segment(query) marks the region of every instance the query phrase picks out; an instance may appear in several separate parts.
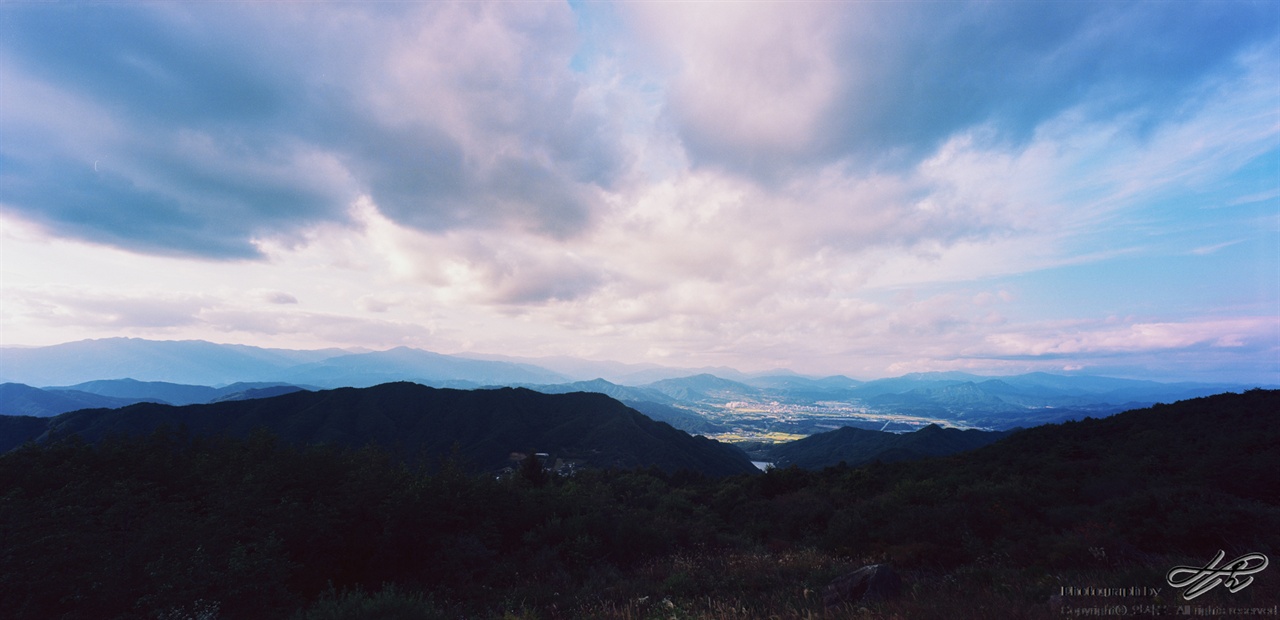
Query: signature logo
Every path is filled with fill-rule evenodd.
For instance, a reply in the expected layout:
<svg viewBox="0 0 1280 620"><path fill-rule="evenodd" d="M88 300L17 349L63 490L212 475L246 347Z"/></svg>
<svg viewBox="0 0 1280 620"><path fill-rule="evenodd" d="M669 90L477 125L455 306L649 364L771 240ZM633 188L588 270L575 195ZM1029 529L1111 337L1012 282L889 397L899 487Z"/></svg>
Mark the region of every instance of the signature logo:
<svg viewBox="0 0 1280 620"><path fill-rule="evenodd" d="M1166 576L1167 583L1174 588L1186 588L1182 595L1185 600L1192 600L1220 585L1225 585L1230 592L1235 593L1249 586L1255 579L1251 576L1265 569L1270 562L1263 553L1248 553L1222 566L1218 565L1225 557L1225 551L1220 550L1211 562L1202 567L1176 566L1169 571Z"/></svg>

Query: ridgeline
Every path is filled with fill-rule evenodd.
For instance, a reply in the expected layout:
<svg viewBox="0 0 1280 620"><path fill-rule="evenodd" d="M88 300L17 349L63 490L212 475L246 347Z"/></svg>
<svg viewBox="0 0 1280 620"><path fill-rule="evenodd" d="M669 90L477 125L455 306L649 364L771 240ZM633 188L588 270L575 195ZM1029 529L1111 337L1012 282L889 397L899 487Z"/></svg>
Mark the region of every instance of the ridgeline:
<svg viewBox="0 0 1280 620"><path fill-rule="evenodd" d="M145 402L118 409L79 410L53 417L39 435L0 437L0 448L11 447L29 439L49 440L75 435L92 444L110 436L145 436L164 426L196 436L247 437L256 430L265 430L289 445L331 445L353 448L375 445L407 458L436 462L448 456L470 472L493 471L509 465L512 452L534 451L600 468L656 467L669 472L688 470L712 476L757 472L742 450L701 437L695 437L647 417L606 396L593 393L546 394L519 388L484 390L438 389L401 381L367 388L344 388L314 392L295 392L275 397L177 407ZM29 433L31 425L10 425Z"/></svg>

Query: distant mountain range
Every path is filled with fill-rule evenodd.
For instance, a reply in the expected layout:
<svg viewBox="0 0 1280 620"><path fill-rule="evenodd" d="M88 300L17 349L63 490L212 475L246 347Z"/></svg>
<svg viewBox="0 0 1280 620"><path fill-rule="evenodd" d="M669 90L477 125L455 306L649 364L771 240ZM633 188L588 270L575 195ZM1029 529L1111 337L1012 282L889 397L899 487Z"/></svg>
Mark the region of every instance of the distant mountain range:
<svg viewBox="0 0 1280 620"><path fill-rule="evenodd" d="M739 382L705 374L660 381L641 387L667 395L678 406L698 408L722 408L732 402L777 403L801 407L817 404L839 402L886 413L945 420L966 426L993 428L1003 430L1114 414L1121 411L1227 392L1240 392L1257 386L1217 383L1171 383L1079 375L1067 376L1038 373L998 377L987 377L957 372L912 374L899 377L863 382L841 376L811 378L793 375L752 377ZM811 425L799 424L794 432L812 432Z"/></svg>
<svg viewBox="0 0 1280 620"><path fill-rule="evenodd" d="M761 391L746 384L703 373L686 377L660 380L644 387L666 395L674 401L695 402L735 400L739 398L758 396Z"/></svg>
<svg viewBox="0 0 1280 620"><path fill-rule="evenodd" d="M461 388L528 383L559 383L569 381L569 377L535 366L516 363L467 359L404 347L399 347L386 351L341 355L287 369L278 375L283 381L333 387L366 387L393 381L414 381L426 384Z"/></svg>
<svg viewBox="0 0 1280 620"><path fill-rule="evenodd" d="M469 359L402 347L386 351L351 353L338 349L300 351L217 344L201 341L156 341L128 338L81 341L46 347L0 349L0 381L38 386L71 385L97 380L131 378L136 380L201 385L223 385L239 382L278 382L333 387L363 387L391 381L408 380L437 385L454 384L461 388L514 383L561 383L571 379L546 369L524 364Z"/></svg>
<svg viewBox="0 0 1280 620"><path fill-rule="evenodd" d="M0 350L0 382L11 382L37 386L71 385L102 379L131 379L203 385L222 385L243 381L276 381L279 374L292 367L349 354L339 349L307 351L262 348L249 346L218 344L202 341L159 341L131 338L110 338L72 342L51 346L27 348L6 347Z"/></svg>
<svg viewBox="0 0 1280 620"><path fill-rule="evenodd" d="M218 388L200 385L191 385L162 382L146 382L128 379L92 381L65 387L46 388L54 391L71 390L124 399L175 405L200 404L225 400L241 400L273 396L305 389L318 389L311 386L271 382L238 382Z"/></svg>
<svg viewBox="0 0 1280 620"><path fill-rule="evenodd" d="M762 375L750 375L728 367L671 367L648 363L634 364L603 360L588 360L563 356L541 357L535 358L473 353L460 353L457 357L479 360L507 362L541 367L576 380L604 379L615 384L632 385L643 385L666 379L678 378L701 374L712 374L736 380Z"/></svg>
<svg viewBox="0 0 1280 620"><path fill-rule="evenodd" d="M123 398L107 396L74 390L45 390L17 383L0 383L0 415L17 416L47 417L81 409L94 408L117 408L143 401L147 399Z"/></svg>
<svg viewBox="0 0 1280 620"><path fill-rule="evenodd" d="M313 388L288 384L272 383L236 383L219 388L162 382L146 382L129 379L113 379L92 381L72 386L41 388L15 383L0 384L0 415L47 417L81 409L102 408L117 408L143 402L176 405L181 405L262 398Z"/></svg>
<svg viewBox="0 0 1280 620"><path fill-rule="evenodd" d="M688 369L565 358L518 358L477 354L447 355L403 347L384 351L353 353L336 349L298 351L192 341L155 341L115 337L45 347L0 349L0 381L58 390L57 399L14 388L0 394L0 414L50 415L84 407L117 407L144 400L174 404L202 403L226 397L225 389L237 393L269 387L277 393L285 384L314 388L365 387L397 381L463 389L504 386L526 387L547 393L601 392L689 432L716 433L736 425L732 405L787 412L771 424L757 420L751 424L793 434L810 434L843 425L874 425L847 419L853 410L915 417L922 421L897 427L916 428L935 420L962 426L1003 429L1109 415L1127 409L1262 386L1214 383L1171 383L1075 375L1028 374L993 378L957 372L913 374L864 382L839 375L819 378L784 371L752 376L728 368ZM137 384L168 384L139 391Z"/></svg>
<svg viewBox="0 0 1280 620"><path fill-rule="evenodd" d="M344 388L314 392L301 391L269 398L177 407L144 402L117 409L85 409L42 420L14 416L0 424L0 452L27 441L76 436L93 443L112 435L135 436L148 434L163 426L197 435L245 437L262 428L286 442L299 445L332 444L357 448L372 443L411 457L435 461L453 455L474 471L496 470L508 464L512 452L537 451L599 467L633 468L654 466L670 471L685 469L716 476L757 471L743 451L735 447L691 435L649 418L604 395L588 393L550 395L519 388L471 390L438 389L404 382L365 388Z"/></svg>

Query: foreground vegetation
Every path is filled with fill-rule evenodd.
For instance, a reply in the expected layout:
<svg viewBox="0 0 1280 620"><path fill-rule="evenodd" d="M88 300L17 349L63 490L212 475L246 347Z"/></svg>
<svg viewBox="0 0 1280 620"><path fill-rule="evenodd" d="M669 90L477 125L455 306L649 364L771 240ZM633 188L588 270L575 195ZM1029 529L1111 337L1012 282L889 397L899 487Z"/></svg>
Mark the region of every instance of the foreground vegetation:
<svg viewBox="0 0 1280 620"><path fill-rule="evenodd" d="M348 449L288 446L263 432L246 439L188 437L167 429L143 438L28 445L0 457L0 601L11 618L564 618L1061 617L1064 608L1117 602L1077 596L1054 600L1066 588L1161 587L1161 596L1123 599L1129 607L1185 604L1163 580L1174 565L1203 565L1221 548L1232 558L1254 551L1276 558L1280 538L1280 392L1250 391L1022 432L975 452L944 459L809 472L793 469L719 479L651 470L589 471L558 478L532 466L507 479L465 472L451 461L415 467L379 448ZM865 564L888 561L903 575L903 592L888 600L823 607L822 590L832 579ZM1198 605L1262 606L1280 604L1280 570L1271 570L1236 595L1219 588L1194 602Z"/></svg>

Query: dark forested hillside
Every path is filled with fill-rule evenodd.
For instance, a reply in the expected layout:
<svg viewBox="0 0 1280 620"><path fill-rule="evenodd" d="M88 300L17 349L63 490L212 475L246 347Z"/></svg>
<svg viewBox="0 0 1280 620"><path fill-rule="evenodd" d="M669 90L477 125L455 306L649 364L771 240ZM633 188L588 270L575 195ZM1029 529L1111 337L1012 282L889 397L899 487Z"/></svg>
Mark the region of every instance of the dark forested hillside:
<svg viewBox="0 0 1280 620"><path fill-rule="evenodd" d="M30 444L0 456L0 596L6 616L19 619L80 618L766 618L1057 618L1124 606L1129 616L1221 617L1220 609L1269 609L1280 604L1280 571L1262 571L1235 593L1222 586L1191 602L1164 581L1172 566L1205 566L1220 550L1229 558L1280 552L1280 392L1251 390L1023 431L972 452L937 459L809 471L788 467L759 475L712 478L650 470L586 470L569 477L529 469L508 478L468 474L449 461L416 467L379 448L302 447L259 432L242 439L187 438L169 431L86 444L78 439ZM901 575L901 588L878 598L824 604L825 587L860 565L889 564ZM484 420L483 406L523 407L517 419L537 410L513 389L454 406ZM392 403L415 392L399 384L382 392L338 391L342 407L368 411L378 397ZM1094 595L1098 589L1142 590L1144 594ZM438 389L440 404L458 396Z"/></svg>
<svg viewBox="0 0 1280 620"><path fill-rule="evenodd" d="M41 436L47 430L49 422L47 418L28 416L0 415L0 455L8 451Z"/></svg>
<svg viewBox="0 0 1280 620"><path fill-rule="evenodd" d="M804 469L820 469L844 463L849 466L859 466L876 461L893 462L949 455L982 447L1008 435L1009 431L998 432L975 430L945 429L932 424L913 432L900 434L849 427L817 434L798 440L777 445L768 452L778 467L794 465Z"/></svg>
<svg viewBox="0 0 1280 620"><path fill-rule="evenodd" d="M748 458L737 448L688 434L652 420L601 394L585 393L549 395L522 389L473 390L436 389L410 383L392 383L365 389L347 388L316 392L297 392L271 398L175 407L144 403L117 410L85 410L65 414L49 421L49 437L76 435L92 443L111 435L146 435L164 424L198 436L221 435L244 437L262 427L286 442L305 445L328 444L351 447L374 444L412 458L436 459L453 453L471 471L497 470L509 464L511 452L548 452L553 458L579 460L598 467L657 467L670 471L686 469L714 476L755 471Z"/></svg>

